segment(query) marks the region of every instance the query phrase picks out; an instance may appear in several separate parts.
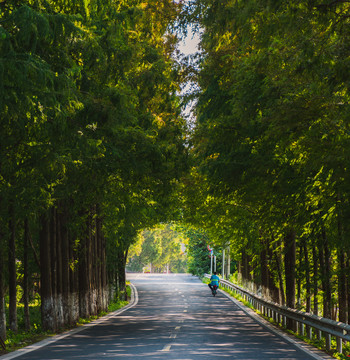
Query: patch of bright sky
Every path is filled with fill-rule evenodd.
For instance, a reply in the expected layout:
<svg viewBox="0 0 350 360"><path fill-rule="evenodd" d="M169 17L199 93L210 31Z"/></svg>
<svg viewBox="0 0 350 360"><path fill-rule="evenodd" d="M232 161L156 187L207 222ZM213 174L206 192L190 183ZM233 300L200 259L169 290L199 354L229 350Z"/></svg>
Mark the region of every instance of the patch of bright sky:
<svg viewBox="0 0 350 360"><path fill-rule="evenodd" d="M179 43L179 49L185 56L192 55L199 51L198 46L200 39L198 32L194 33L193 33L191 29L189 28L187 36L184 40Z"/></svg>
<svg viewBox="0 0 350 360"><path fill-rule="evenodd" d="M181 57L189 57L193 56L200 51L198 47L200 40L200 32L194 32L190 26L188 26L187 31L187 36L183 40L178 43L178 50L182 53ZM187 123L190 129L194 128L195 121L195 117L193 113L193 109L195 105L195 101L190 101L183 110L183 116L187 119ZM197 88L195 83L190 82L183 85L181 90L181 94L183 95L187 94ZM193 60L190 60L190 63L194 66Z"/></svg>

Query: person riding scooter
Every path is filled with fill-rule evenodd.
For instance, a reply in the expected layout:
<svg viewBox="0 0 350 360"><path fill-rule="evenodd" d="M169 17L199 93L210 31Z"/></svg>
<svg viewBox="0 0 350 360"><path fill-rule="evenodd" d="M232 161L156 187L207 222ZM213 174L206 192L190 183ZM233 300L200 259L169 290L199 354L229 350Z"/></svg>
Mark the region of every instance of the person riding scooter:
<svg viewBox="0 0 350 360"><path fill-rule="evenodd" d="M216 272L214 272L210 279L210 283L208 284L209 288L213 291L214 287L217 287L214 289L217 289L219 287L220 279Z"/></svg>

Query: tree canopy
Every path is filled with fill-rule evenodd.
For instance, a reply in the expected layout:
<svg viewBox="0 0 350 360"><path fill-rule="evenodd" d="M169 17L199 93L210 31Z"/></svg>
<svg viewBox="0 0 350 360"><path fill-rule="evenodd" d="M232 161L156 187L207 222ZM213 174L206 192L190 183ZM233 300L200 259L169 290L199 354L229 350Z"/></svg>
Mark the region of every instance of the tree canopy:
<svg viewBox="0 0 350 360"><path fill-rule="evenodd" d="M4 300L6 294L10 295L10 328L16 332L16 261L24 262L24 258L29 259L24 270L29 286L36 286L30 279L37 273L41 274L42 325L44 329L53 330L75 320L80 315L89 315L106 308L109 286L114 284L119 293L125 286L124 268L128 249L140 229L151 226L165 219L174 199L173 193L177 182L187 165L187 152L184 142L186 124L181 116L179 90L182 79L180 66L172 55L178 38L172 29L182 5L168 0L130 1L91 0L57 1L28 0L24 1L7 0L0 2L0 103L1 125L0 199L1 249L8 243L9 255L2 251L0 262L8 271L0 268L1 329L0 336L5 339ZM79 308L72 313L72 302L79 303Z"/></svg>
<svg viewBox="0 0 350 360"><path fill-rule="evenodd" d="M172 219L190 225L185 232L188 243L189 269L198 275L208 270L207 243L230 250L238 266L238 280L250 287L260 288L265 296L281 303L349 323L350 253L349 244L350 182L348 164L350 158L349 103L349 1L305 0L289 1L243 0L196 0L175 2L170 0L57 0L0 0L0 302L0 336L5 339L5 298L9 308L9 329L17 331L17 279L23 289L23 300L29 327L28 302L40 292L43 330L54 330L75 322L79 316L89 316L105 309L111 297L125 295L125 266L131 245L137 243L130 253L138 270L149 261L160 271L168 263L178 270L183 268L178 256L180 236L167 225ZM176 53L179 34L185 33L188 25L201 32L200 53L181 60ZM187 124L181 109L188 99L196 99L195 118ZM198 85L189 95L181 96L181 88L187 80L196 80ZM161 222L163 227L153 230Z"/></svg>
<svg viewBox="0 0 350 360"><path fill-rule="evenodd" d="M196 185L201 195L196 197L197 202L188 201L187 206L195 221L212 233L211 240L219 244L230 243L235 259L240 260L239 273L245 282L252 282L266 289L266 295L291 307L302 306L311 312L311 295L313 295L313 312L322 310L324 316L348 321L349 247L348 231L349 193L348 163L349 153L349 84L348 80L349 54L345 45L349 39L348 2L338 1L209 1L191 1L187 9L202 31L200 46L202 50L198 80L200 88L196 110L197 119L192 141L191 151L195 160L195 169L188 182ZM312 270L310 278L305 273Z"/></svg>

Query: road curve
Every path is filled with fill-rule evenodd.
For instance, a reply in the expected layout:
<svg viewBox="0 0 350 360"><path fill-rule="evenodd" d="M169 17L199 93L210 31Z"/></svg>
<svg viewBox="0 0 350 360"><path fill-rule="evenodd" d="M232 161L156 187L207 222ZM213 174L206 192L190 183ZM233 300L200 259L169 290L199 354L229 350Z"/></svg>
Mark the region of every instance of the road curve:
<svg viewBox="0 0 350 360"><path fill-rule="evenodd" d="M212 360L219 359L237 359L246 360L265 359L296 360L329 359L325 356L313 355L268 329L262 324L256 321L234 302L220 292L215 298L211 296L209 288L191 275L128 274L129 278L136 287L138 294L138 303L121 314L101 320L94 326L88 326L83 330L69 335L45 346L26 353L14 355L20 360L36 359L34 360L113 359L135 360L140 359ZM6 360L12 358L5 355L0 360Z"/></svg>

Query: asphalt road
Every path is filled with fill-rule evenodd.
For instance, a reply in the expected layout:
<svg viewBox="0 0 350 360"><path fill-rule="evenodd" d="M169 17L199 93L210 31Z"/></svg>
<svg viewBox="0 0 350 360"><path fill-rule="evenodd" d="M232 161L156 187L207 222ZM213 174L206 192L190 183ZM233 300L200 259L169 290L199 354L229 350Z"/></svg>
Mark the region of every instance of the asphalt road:
<svg viewBox="0 0 350 360"><path fill-rule="evenodd" d="M116 316L112 316L93 326L88 326L84 330L74 333L48 345L18 356L19 360L40 359L44 360L53 359L57 360L70 359L123 359L127 360L144 359L208 360L223 359L238 359L245 360L264 359L305 360L322 358L305 353L301 348L286 340L249 316L236 304L221 293L213 298L208 287L200 282L197 278L189 275L177 275L129 274L129 278L136 287L138 294L138 304Z"/></svg>

